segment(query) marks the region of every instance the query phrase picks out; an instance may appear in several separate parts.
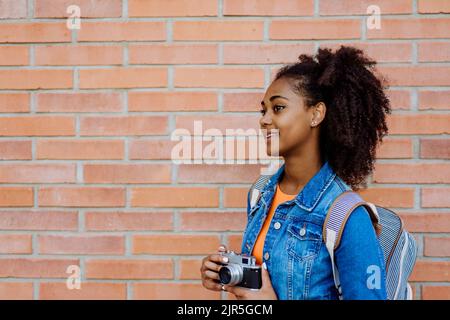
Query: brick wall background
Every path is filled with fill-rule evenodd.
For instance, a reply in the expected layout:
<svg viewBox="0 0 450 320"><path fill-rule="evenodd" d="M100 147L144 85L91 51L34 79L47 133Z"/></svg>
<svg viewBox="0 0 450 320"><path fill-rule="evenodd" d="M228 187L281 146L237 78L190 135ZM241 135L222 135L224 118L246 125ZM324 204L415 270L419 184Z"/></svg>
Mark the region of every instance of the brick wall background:
<svg viewBox="0 0 450 320"><path fill-rule="evenodd" d="M294 62L300 53L314 53L319 46L357 45L379 62L379 69L391 83L390 95L394 111L389 120L390 134L379 151L376 169L363 195L366 199L399 211L408 229L413 232L419 247L418 261L412 276L415 299L450 299L450 104L450 0L301 0L0 0L0 232L0 299L74 299L78 298L125 299L226 299L231 297L202 289L199 278L200 259L223 243L238 251L244 226L247 189L258 175L260 165L174 165L170 160L171 147L170 134L175 128L192 128L193 120L203 120L203 128L258 128L258 105L274 71L285 63ZM81 30L71 30L66 27L67 7L74 4L81 8ZM66 288L67 268L70 264L81 266L81 290ZM366 25L368 5L378 5L381 10L381 30L369 30Z"/></svg>

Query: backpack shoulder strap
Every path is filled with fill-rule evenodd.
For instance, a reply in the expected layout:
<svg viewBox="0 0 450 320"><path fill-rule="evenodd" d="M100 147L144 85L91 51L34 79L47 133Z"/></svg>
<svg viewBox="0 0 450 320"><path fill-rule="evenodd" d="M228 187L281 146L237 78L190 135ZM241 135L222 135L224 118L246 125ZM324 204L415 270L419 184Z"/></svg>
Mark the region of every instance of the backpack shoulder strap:
<svg viewBox="0 0 450 320"><path fill-rule="evenodd" d="M373 224L378 233L377 225L378 227L379 217L376 208L373 204L365 202L358 194L350 190L344 192L335 199L328 211L323 226L323 237L326 247L331 259L333 275L336 288L338 291L339 299L342 299L342 293L340 284L339 275L334 259L334 252L339 246L345 225L351 213L358 207L362 205L366 207L370 215Z"/></svg>
<svg viewBox="0 0 450 320"><path fill-rule="evenodd" d="M253 208L258 202L261 196L262 191L268 182L272 175L260 175L258 179L256 181L251 187L249 191L249 194L250 208Z"/></svg>
<svg viewBox="0 0 450 320"><path fill-rule="evenodd" d="M251 187L248 194L248 198L250 205L250 209L254 207L258 202L264 189L264 188L270 179L277 171L279 167L280 163L276 161L270 163L268 167L261 171L261 174L255 182Z"/></svg>

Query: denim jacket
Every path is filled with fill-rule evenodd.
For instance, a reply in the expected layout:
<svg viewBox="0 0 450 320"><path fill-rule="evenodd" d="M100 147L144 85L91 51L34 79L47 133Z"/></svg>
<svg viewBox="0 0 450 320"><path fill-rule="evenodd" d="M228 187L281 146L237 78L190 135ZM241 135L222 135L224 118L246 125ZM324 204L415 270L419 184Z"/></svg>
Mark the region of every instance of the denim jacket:
<svg viewBox="0 0 450 320"><path fill-rule="evenodd" d="M271 278L272 285L279 299L339 299L335 288L330 257L322 238L322 228L328 209L337 196L351 188L333 171L327 161L295 198L279 205L275 212L265 239L263 257ZM386 299L385 268L382 250L378 241L368 213L364 207L358 207L350 216L345 226L340 245L335 252L335 260L339 273L344 299ZM263 190L260 198L254 207L250 209L250 199L247 197L247 225L243 236L242 253L250 255L261 228L269 211L276 189L276 185L284 173L284 163L271 178Z"/></svg>

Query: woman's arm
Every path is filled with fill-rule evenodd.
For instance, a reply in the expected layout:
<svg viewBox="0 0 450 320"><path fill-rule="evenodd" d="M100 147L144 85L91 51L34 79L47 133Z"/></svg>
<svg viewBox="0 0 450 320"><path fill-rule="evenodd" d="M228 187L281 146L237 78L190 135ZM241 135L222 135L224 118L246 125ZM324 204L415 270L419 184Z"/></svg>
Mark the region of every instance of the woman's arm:
<svg viewBox="0 0 450 320"><path fill-rule="evenodd" d="M346 300L353 300L357 299L372 300L387 299L385 280L385 268L382 250L378 241L368 213L365 208L360 206L351 214L345 226L340 245L335 252L336 263L339 273L343 297Z"/></svg>

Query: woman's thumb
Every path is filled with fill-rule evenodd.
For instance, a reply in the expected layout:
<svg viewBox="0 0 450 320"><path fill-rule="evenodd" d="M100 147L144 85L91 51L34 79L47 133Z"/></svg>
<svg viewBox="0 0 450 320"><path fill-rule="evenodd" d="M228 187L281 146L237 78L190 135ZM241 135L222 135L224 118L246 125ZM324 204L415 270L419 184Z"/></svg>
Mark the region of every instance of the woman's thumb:
<svg viewBox="0 0 450 320"><path fill-rule="evenodd" d="M265 280L269 280L270 282L270 277L268 272L266 263L264 262L262 265L262 274L261 274L263 279Z"/></svg>

